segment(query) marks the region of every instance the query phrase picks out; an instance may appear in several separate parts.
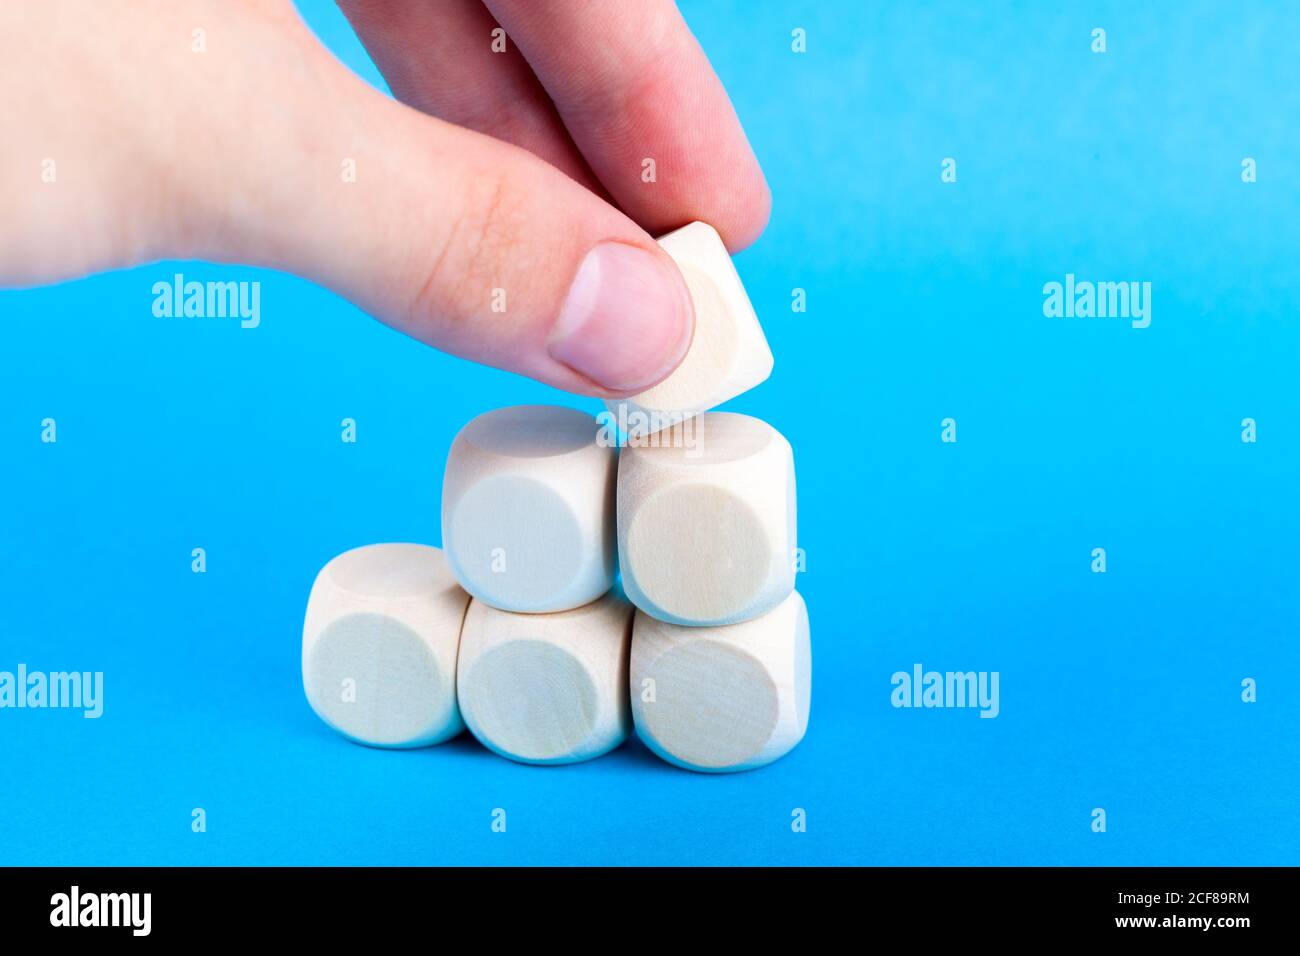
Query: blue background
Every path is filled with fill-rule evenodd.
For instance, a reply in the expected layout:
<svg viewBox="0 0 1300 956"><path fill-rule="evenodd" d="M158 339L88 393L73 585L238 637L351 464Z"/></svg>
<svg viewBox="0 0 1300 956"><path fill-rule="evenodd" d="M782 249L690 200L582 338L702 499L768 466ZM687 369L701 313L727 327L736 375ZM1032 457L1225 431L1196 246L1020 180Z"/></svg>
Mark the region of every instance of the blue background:
<svg viewBox="0 0 1300 956"><path fill-rule="evenodd" d="M4 344L0 359L0 669L105 671L105 715L95 722L74 711L0 711L0 864L471 863L1272 864L1300 862L1298 391L1300 12L1286 4L728 3L684 3L683 10L730 91L772 186L776 205L769 232L737 261L778 359L772 380L728 407L770 420L796 450L815 667L810 733L791 755L764 770L721 778L676 771L636 744L584 766L533 769L496 758L467 738L415 753L366 750L331 734L304 702L299 673L301 615L314 572L337 551L376 540L438 541L441 465L456 429L484 409L523 402L595 403L430 351L297 277L184 262L186 278L262 281L262 325L153 318L151 284L176 270L168 263L0 297ZM974 710L893 710L889 675L919 662L928 669L1000 671L1001 716L981 721ZM1153 323L1044 318L1042 285L1065 276L1153 283ZM367 80L382 82L333 5L301 4L314 30ZM43 417L58 419L58 444L39 443ZM208 573L190 573L190 550L207 548ZM339 441L342 418L358 420L358 444ZM940 183L942 158L958 160L958 183ZM1108 573L1090 572L1092 548L1108 549ZM957 419L958 443L940 443L942 418ZM1089 51L1094 26L1108 30L1108 53ZM1256 445L1239 440L1243 417L1259 421ZM807 54L790 52L793 27L808 30ZM1239 700L1244 677L1258 680L1258 704ZM1107 809L1108 833L1090 832L1092 808ZM208 832L191 833L191 808L206 808ZM808 312L790 311L791 288L807 289ZM1244 156L1258 160L1258 183L1240 181ZM492 808L508 810L507 833L490 832ZM807 810L807 833L791 832L792 808Z"/></svg>

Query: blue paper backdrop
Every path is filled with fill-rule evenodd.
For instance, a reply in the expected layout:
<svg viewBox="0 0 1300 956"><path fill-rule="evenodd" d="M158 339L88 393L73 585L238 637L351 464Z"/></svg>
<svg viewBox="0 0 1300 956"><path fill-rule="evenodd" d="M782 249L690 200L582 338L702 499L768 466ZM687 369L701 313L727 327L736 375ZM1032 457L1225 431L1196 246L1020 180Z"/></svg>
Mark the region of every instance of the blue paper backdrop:
<svg viewBox="0 0 1300 956"><path fill-rule="evenodd" d="M161 264L44 289L1 293L0 406L0 667L105 672L105 716L87 721L74 711L0 711L0 864L469 863L1271 864L1300 862L1298 391L1300 9L1277 3L794 3L699 0L683 10L727 85L772 185L776 207L767 235L737 260L777 357L772 380L728 407L770 420L795 446L815 661L811 730L799 749L766 770L722 778L676 771L634 744L602 760L559 770L516 766L468 739L416 753L366 750L333 735L307 708L299 678L301 612L315 571L334 553L372 540L438 541L441 466L455 430L485 408L524 402L596 403L438 354L374 322L337 297L292 276L197 263ZM262 282L262 327L153 318L151 284L180 269L191 278ZM1001 715L890 707L891 675L919 662L927 669L998 671ZM1043 317L1043 284L1065 278L1150 281L1152 323ZM302 11L325 42L370 81L381 80L333 5L304 1ZM190 573L191 548L207 548L208 573ZM58 419L57 445L38 441L44 417ZM355 446L338 438L344 416L359 423ZM1107 29L1107 53L1090 51L1092 28ZM807 30L807 53L791 53L792 28ZM193 807L206 809L207 833L190 832ZM508 810L506 834L489 829L495 807ZM1242 158L1257 160L1258 182L1242 182ZM942 419L957 421L957 443L940 441ZM940 182L945 157L957 160L957 183ZM1257 420L1258 442L1241 441L1243 418ZM807 313L791 312L793 288L806 289ZM1092 809L1106 809L1107 833L1092 832ZM1096 547L1107 549L1107 573L1090 570ZM1243 679L1257 681L1258 702L1241 701ZM793 809L806 810L807 832L791 831Z"/></svg>

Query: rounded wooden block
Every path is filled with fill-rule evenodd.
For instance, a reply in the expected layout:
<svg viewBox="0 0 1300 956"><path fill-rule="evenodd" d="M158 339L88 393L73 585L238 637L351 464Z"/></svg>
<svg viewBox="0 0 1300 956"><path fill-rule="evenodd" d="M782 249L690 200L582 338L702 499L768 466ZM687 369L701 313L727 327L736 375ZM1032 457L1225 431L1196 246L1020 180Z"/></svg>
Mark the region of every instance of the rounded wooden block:
<svg viewBox="0 0 1300 956"><path fill-rule="evenodd" d="M678 265L692 299L695 315L695 329L692 343L680 366L664 380L643 392L625 399L607 401L607 407L628 422L627 430L633 435L653 432L695 414L701 413L766 381L773 367L773 357L752 305L722 239L713 227L698 220L663 236L657 241Z"/></svg>
<svg viewBox="0 0 1300 956"><path fill-rule="evenodd" d="M436 744L455 736L464 728L456 696L456 667L461 628L470 597L457 585L440 549L416 544L393 543L361 547L336 556L318 574L309 598L303 634L302 665L304 689L312 708L328 725L357 742L380 747L409 748Z"/></svg>
<svg viewBox="0 0 1300 956"><path fill-rule="evenodd" d="M591 415L573 409L550 406L519 406L492 411L475 418L457 434L448 457L443 487L442 518L443 545L456 578L473 597L502 610L531 613L562 611L590 603L612 587L616 570L614 495L617 467L617 448L597 441L602 429Z"/></svg>
<svg viewBox="0 0 1300 956"><path fill-rule="evenodd" d="M649 615L684 626L711 626L736 623L760 616L791 594L795 584L796 500L793 455L790 445L775 429L758 419L731 413L710 413L656 435L654 445L627 446L620 457L617 496L618 547L624 587L630 600Z"/></svg>
<svg viewBox="0 0 1300 956"><path fill-rule="evenodd" d="M746 771L769 763L789 752L803 738L808 724L811 684L811 653L807 609L801 596L795 591L766 615L740 624L708 628L687 628L659 621L639 611L635 617L630 670L630 697L637 734L658 756L680 767L705 772Z"/></svg>
<svg viewBox="0 0 1300 956"><path fill-rule="evenodd" d="M500 611L475 599L470 604L463 631L458 672L459 697L465 722L475 737L491 750L510 759L531 764L567 764L598 757L624 743L631 726L626 690L633 607L615 590L600 599L580 608L558 613L529 615Z"/></svg>

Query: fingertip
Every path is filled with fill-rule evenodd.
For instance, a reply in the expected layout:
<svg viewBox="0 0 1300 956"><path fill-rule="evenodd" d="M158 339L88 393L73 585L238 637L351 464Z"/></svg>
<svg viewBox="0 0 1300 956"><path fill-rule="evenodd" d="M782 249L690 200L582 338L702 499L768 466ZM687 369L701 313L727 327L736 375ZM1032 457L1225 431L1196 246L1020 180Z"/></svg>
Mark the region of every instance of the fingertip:
<svg viewBox="0 0 1300 956"><path fill-rule="evenodd" d="M750 185L738 205L722 223L715 225L729 252L734 254L752 245L762 234L770 222L772 210L772 194L765 177L755 163Z"/></svg>

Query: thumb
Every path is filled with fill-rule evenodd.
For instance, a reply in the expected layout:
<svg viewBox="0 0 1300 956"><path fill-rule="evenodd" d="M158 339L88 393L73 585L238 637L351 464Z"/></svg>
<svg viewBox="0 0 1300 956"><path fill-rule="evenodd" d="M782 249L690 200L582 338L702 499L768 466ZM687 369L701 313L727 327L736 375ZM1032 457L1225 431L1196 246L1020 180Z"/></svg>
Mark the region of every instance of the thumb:
<svg viewBox="0 0 1300 956"><path fill-rule="evenodd" d="M284 93L294 101L273 106L252 166L235 172L241 199L229 204L209 257L255 262L303 275L342 294L390 325L441 350L535 378L568 391L607 397L635 393L663 379L680 363L691 341L694 322L689 293L675 264L646 233L618 210L525 150L427 116L381 95L322 52L310 71L293 71ZM294 171L289 176L268 177L266 168Z"/></svg>

